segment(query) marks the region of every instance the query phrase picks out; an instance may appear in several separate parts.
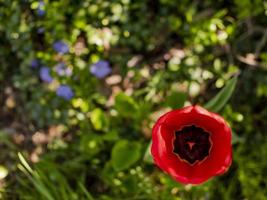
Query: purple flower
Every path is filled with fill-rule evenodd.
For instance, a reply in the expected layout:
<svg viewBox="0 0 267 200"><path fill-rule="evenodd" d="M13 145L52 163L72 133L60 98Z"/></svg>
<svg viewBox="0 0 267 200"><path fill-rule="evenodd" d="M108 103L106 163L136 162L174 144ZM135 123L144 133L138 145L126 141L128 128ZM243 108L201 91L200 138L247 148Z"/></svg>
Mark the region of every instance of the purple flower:
<svg viewBox="0 0 267 200"><path fill-rule="evenodd" d="M56 41L55 43L54 41L53 47L55 51L61 54L64 54L68 52L69 51L69 47L68 46L65 42L61 41Z"/></svg>
<svg viewBox="0 0 267 200"><path fill-rule="evenodd" d="M61 85L57 88L56 92L57 96L64 98L66 100L70 100L74 95L74 94L72 90L69 86L65 85Z"/></svg>
<svg viewBox="0 0 267 200"><path fill-rule="evenodd" d="M40 34L41 34L45 32L45 28L41 27L37 29L37 33Z"/></svg>
<svg viewBox="0 0 267 200"><path fill-rule="evenodd" d="M70 76L72 73L71 69L66 67L67 66L63 63L60 63L56 65L56 71L59 76Z"/></svg>
<svg viewBox="0 0 267 200"><path fill-rule="evenodd" d="M40 79L45 82L50 83L54 80L53 79L50 74L50 68L49 68L45 66L41 67L41 68L39 72Z"/></svg>
<svg viewBox="0 0 267 200"><path fill-rule="evenodd" d="M37 9L37 15L41 17L45 15L45 11L44 7L45 7L44 1L39 1L39 3Z"/></svg>
<svg viewBox="0 0 267 200"><path fill-rule="evenodd" d="M32 63L30 64L33 69L39 68L37 67L41 64L40 63L38 59L34 59L30 62Z"/></svg>
<svg viewBox="0 0 267 200"><path fill-rule="evenodd" d="M90 70L91 73L98 78L102 79L103 78L107 76L107 75L111 73L111 69L109 64L110 63L104 60L101 60L95 63L96 64L91 65Z"/></svg>

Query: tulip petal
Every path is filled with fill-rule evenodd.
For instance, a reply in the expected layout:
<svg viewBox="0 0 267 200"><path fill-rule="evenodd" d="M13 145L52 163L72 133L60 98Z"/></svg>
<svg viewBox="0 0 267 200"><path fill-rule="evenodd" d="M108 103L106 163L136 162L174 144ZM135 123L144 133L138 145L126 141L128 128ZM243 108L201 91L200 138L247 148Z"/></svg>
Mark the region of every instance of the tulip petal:
<svg viewBox="0 0 267 200"><path fill-rule="evenodd" d="M215 113L210 112L199 106L189 106L184 108L171 111L160 117L153 128L152 133L152 143L151 152L155 162L161 169L171 175L176 181L186 184L188 183L193 184L199 184L214 176L224 173L229 167L232 161L231 136L231 130L223 118ZM175 131L181 130L185 126L189 126L192 125L200 127L210 134L210 138L211 146L209 155L201 161L191 164L184 160L180 159L179 155L174 153L173 141L175 137Z"/></svg>

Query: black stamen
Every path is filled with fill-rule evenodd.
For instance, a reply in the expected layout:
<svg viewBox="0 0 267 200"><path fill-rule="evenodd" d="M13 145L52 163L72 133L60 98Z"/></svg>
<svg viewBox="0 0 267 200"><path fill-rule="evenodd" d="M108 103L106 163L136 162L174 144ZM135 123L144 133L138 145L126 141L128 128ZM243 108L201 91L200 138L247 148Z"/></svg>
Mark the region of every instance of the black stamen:
<svg viewBox="0 0 267 200"><path fill-rule="evenodd" d="M176 131L175 134L175 138L173 144L174 148L173 151L176 155L177 153L181 159L185 160L191 164L195 164L196 162L204 160L209 154L209 153L211 146L210 138L210 134L201 128L194 125L190 125L192 126L187 126L183 127L180 131Z"/></svg>

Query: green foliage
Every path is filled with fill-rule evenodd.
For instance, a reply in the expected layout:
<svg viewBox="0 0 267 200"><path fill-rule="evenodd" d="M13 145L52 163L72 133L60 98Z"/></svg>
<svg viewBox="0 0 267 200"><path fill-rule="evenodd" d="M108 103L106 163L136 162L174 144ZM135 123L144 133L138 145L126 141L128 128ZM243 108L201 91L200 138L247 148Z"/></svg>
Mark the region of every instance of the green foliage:
<svg viewBox="0 0 267 200"><path fill-rule="evenodd" d="M146 149L143 160L144 160L144 162L151 164L153 164L154 163L153 158L151 154L151 150L152 142L151 142L147 145Z"/></svg>
<svg viewBox="0 0 267 200"><path fill-rule="evenodd" d="M170 95L166 97L166 105L174 109L183 107L184 104L187 99L187 97L186 93L180 92L175 92L175 91L170 94Z"/></svg>
<svg viewBox="0 0 267 200"><path fill-rule="evenodd" d="M139 143L133 142L129 142L125 140L120 140L122 141L117 142L113 148L112 150L111 157L111 161L113 166L115 170L119 171L124 170L128 168L140 159L141 153L140 154L141 149L141 145Z"/></svg>
<svg viewBox="0 0 267 200"><path fill-rule="evenodd" d="M137 115L138 111L138 107L134 100L130 97L122 93L119 93L115 98L115 107L118 112L123 116L128 117L135 117Z"/></svg>
<svg viewBox="0 0 267 200"><path fill-rule="evenodd" d="M257 140L252 143L258 142L256 143L260 146L257 147L257 151L253 151L251 152L244 146L239 149L238 154L237 161L240 168L238 172L238 177L242 185L243 191L243 195L249 198L262 200L266 198L267 194L266 190L261 190L261 188L259 188L259 185L263 186L267 184L267 180L261 177L266 177L267 162L262 162L262 158L266 157L267 155L266 149L267 145L265 137L259 138L255 138L255 140Z"/></svg>
<svg viewBox="0 0 267 200"><path fill-rule="evenodd" d="M93 110L91 114L91 121L93 125L96 130L102 130L107 129L108 125L108 120L106 116L105 115L105 114L101 109L97 108Z"/></svg>
<svg viewBox="0 0 267 200"><path fill-rule="evenodd" d="M37 169L32 169L24 158L20 152L18 155L21 163L18 167L28 178L32 183L36 190L32 195L31 192L18 191L23 193L28 199L34 199L55 200L63 199L65 200L78 199L82 199L93 200L93 198L89 192L84 186L82 182L78 182L77 188L74 189L68 182L57 165L48 162L40 163L41 165L37 166ZM21 183L26 187L29 187L28 183L21 179Z"/></svg>
<svg viewBox="0 0 267 200"><path fill-rule="evenodd" d="M230 80L229 81L223 89L212 99L207 103L206 102L205 107L209 110L216 112L220 111L227 102L231 96L234 91L237 81L237 75Z"/></svg>

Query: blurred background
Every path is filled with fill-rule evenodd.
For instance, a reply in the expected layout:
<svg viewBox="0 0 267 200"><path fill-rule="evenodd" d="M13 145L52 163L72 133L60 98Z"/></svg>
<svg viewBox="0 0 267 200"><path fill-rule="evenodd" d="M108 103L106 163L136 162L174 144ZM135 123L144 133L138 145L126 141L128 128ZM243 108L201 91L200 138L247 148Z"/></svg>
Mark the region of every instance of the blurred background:
<svg viewBox="0 0 267 200"><path fill-rule="evenodd" d="M0 171L0 199L51 200L221 200L267 200L267 106L267 17L267 0L236 0L232 1L218 0L179 0L42 0L0 0ZM192 104L204 105L221 91L233 76L239 74L234 92L226 92L228 102L216 109L228 122L232 126L234 158L232 166L226 174L216 177L200 186L184 185L175 182L152 164L148 149L151 137L151 129L158 116L170 110Z"/></svg>

